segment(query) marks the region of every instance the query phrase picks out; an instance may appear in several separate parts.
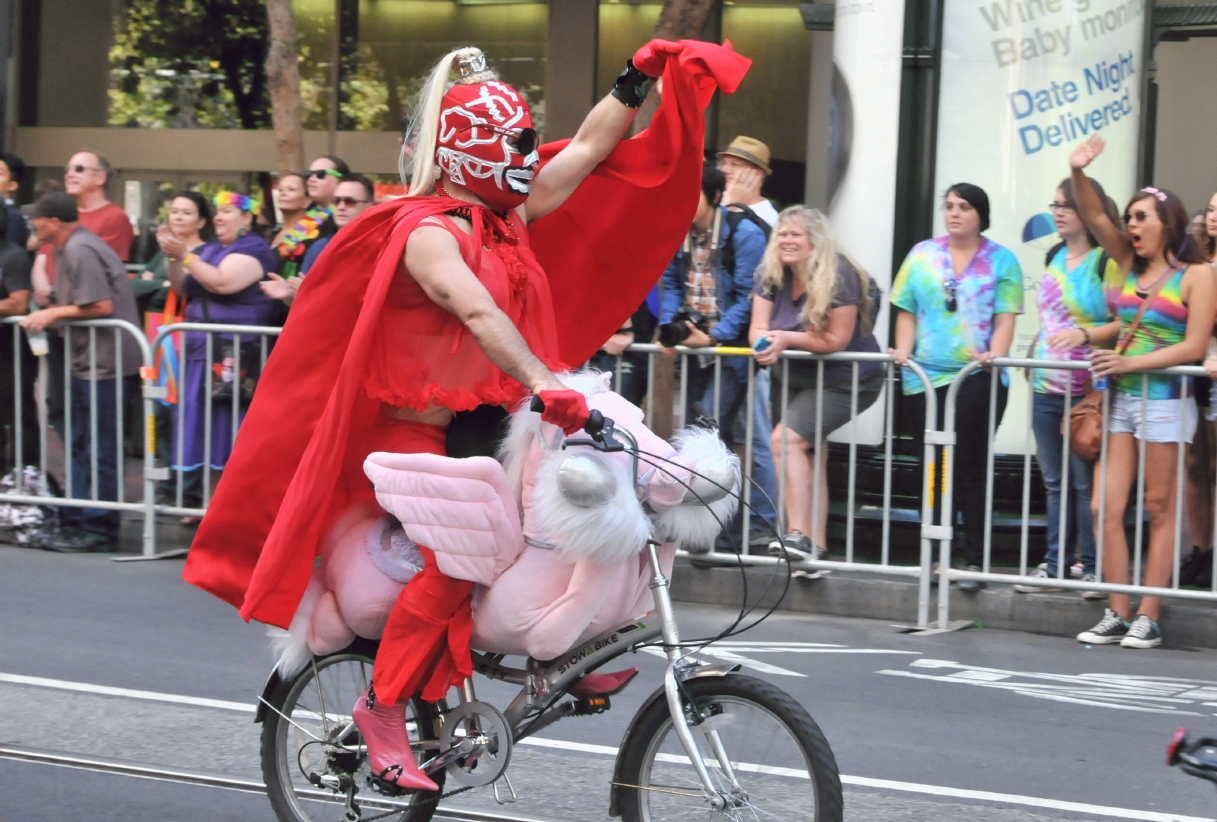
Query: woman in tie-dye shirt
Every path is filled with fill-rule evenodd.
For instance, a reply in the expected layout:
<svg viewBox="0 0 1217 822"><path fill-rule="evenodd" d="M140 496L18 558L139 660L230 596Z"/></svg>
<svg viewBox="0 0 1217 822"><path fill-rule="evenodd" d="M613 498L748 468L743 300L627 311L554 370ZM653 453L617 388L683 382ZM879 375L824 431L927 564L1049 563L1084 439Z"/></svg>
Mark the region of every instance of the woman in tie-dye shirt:
<svg viewBox="0 0 1217 822"><path fill-rule="evenodd" d="M1061 241L1046 254L1046 268L1036 296L1040 328L1029 355L1033 359L1049 360L1088 361L1091 353L1090 330L1107 324L1111 320L1112 304L1124 279L1118 265L1103 251L1078 214L1071 179L1062 181L1049 207ZM1068 549L1081 542L1082 581L1095 581L1095 537L1091 512L1094 467L1069 451L1062 432L1067 394L1074 406L1083 398L1090 374L1085 370L1037 369L1030 370L1033 393L1032 427L1036 440L1036 454L1047 502L1047 549L1044 565L1032 572L1031 577L1046 580L1064 573L1059 551L1063 531ZM1090 180L1113 222L1119 219L1118 210L1097 181ZM1014 586L1015 592L1030 593L1062 589L1027 584ZM1069 455L1066 505L1062 513L1062 491L1065 453ZM1082 595L1090 600L1104 595L1089 590Z"/></svg>
<svg viewBox="0 0 1217 822"><path fill-rule="evenodd" d="M971 363L1005 356L1012 341L1016 315L1022 311L1022 272L1014 253L982 236L989 224L989 201L983 190L971 184L958 184L947 190L943 210L948 235L919 243L909 252L892 286L890 302L898 310L895 333L896 346L888 351L900 365L911 359L923 368L937 394L938 425L942 425L948 388L960 371ZM964 522L963 550L955 553L965 558L970 569L979 570L983 560L986 473L992 370L984 367L964 379L956 397L956 442L954 462L954 500ZM904 414L921 454L920 439L926 427L924 386L912 369L903 369ZM1004 373L999 380L995 418L1000 423L1008 396ZM970 580L960 583L960 589L976 591L982 585Z"/></svg>
<svg viewBox="0 0 1217 822"><path fill-rule="evenodd" d="M1096 349L1091 356L1091 376L1108 378L1115 387L1108 424L1106 498L1095 502L1092 511L1103 513L1103 582L1126 584L1129 579L1129 554L1124 527L1125 508L1138 468L1138 439L1144 443L1144 506L1151 522L1143 585L1170 588L1174 569L1175 523L1182 500L1176 497L1178 449L1191 440L1196 426L1196 410L1188 378L1132 373L1196 362L1203 357L1217 310L1217 277L1198 245L1188 237L1189 216L1180 199L1169 192L1147 187L1136 193L1124 210L1125 233L1104 213L1100 199L1082 171L1103 149L1104 140L1096 134L1072 152L1071 161L1074 193L1083 221L1127 276L1119 295L1116 320L1089 332L1096 345L1115 345L1115 350ZM1128 594L1110 593L1110 605L1103 619L1093 628L1078 635L1078 640L1090 644L1119 644L1123 647L1148 648L1162 644L1158 619L1161 599L1150 595L1142 598L1133 622ZM1138 326L1132 329L1142 304L1146 309Z"/></svg>

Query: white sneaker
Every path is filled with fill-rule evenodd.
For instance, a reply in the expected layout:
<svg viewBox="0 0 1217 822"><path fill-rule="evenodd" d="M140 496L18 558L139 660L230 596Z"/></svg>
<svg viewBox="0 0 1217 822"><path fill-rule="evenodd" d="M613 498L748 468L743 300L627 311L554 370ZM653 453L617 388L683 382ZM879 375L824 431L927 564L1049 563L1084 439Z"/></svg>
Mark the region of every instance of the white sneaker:
<svg viewBox="0 0 1217 822"><path fill-rule="evenodd" d="M1120 641L1120 646L1126 648L1147 649L1159 646L1162 641L1162 637L1159 625L1146 615L1142 614L1136 617L1124 636Z"/></svg>
<svg viewBox="0 0 1217 822"><path fill-rule="evenodd" d="M1013 591L1020 593L1033 593L1060 592L1066 589L1053 586L1025 584L1014 584ZM1054 579L1043 566L1037 568L1027 576L1032 579L1049 580Z"/></svg>
<svg viewBox="0 0 1217 822"><path fill-rule="evenodd" d="M1082 579L1084 575L1084 566L1081 560L1077 560L1070 568L1070 576L1074 579Z"/></svg>
<svg viewBox="0 0 1217 822"><path fill-rule="evenodd" d="M1086 590L1081 593L1082 598L1086 600L1093 601L1103 600L1107 598L1107 593L1102 591L1092 590ZM1081 577L1081 581L1085 583L1097 583L1098 581L1095 574L1085 574Z"/></svg>
<svg viewBox="0 0 1217 822"><path fill-rule="evenodd" d="M1076 638L1080 642L1088 644L1113 644L1120 643L1129 632L1130 628L1129 624L1119 617L1114 610L1107 608L1103 619L1092 629L1079 633Z"/></svg>

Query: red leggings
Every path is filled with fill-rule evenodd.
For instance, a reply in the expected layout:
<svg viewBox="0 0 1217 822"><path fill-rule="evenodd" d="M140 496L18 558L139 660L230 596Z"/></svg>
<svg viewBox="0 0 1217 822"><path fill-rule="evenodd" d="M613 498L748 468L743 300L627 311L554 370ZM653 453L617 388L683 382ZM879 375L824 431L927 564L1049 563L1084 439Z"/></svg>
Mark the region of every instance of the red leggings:
<svg viewBox="0 0 1217 822"><path fill-rule="evenodd" d="M472 674L469 646L472 624L470 603L473 583L448 577L439 571L432 551L420 545L426 567L411 579L401 591L390 613L375 662L373 678L377 699L389 705L420 692L427 701L442 700L450 687ZM381 416L371 433L371 450L398 453L429 453L445 456L446 428ZM352 505L375 505L375 494L363 470L363 457L352 457L344 471Z"/></svg>

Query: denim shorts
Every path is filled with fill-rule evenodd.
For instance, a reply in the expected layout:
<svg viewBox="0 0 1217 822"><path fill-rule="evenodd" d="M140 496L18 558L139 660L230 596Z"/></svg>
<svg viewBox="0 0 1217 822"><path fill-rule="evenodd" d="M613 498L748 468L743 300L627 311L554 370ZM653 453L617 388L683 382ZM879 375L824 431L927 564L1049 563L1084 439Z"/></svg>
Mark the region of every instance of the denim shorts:
<svg viewBox="0 0 1217 822"><path fill-rule="evenodd" d="M1110 410L1109 433L1129 433L1148 442L1173 443L1183 442L1191 443L1197 426L1197 410L1194 398L1149 400L1144 403L1145 418L1142 420L1143 402L1141 397L1117 391L1113 396ZM1181 406L1183 415L1182 427L1180 421Z"/></svg>

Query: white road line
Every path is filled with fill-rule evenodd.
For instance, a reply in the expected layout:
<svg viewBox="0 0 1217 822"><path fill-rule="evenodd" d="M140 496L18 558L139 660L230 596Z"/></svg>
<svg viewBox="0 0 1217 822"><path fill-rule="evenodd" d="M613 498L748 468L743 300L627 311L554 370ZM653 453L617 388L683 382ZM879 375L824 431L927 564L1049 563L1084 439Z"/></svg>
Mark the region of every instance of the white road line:
<svg viewBox="0 0 1217 822"><path fill-rule="evenodd" d="M244 703L115 687L4 673L0 673L0 683L5 683L79 692L86 693L146 700L252 713L257 709L253 703Z"/></svg>
<svg viewBox="0 0 1217 822"><path fill-rule="evenodd" d="M1211 818L1104 806L1019 795L921 784L855 776L841 775L841 782L846 785L922 794L1046 808L1122 819L1141 820L1148 822L1216 822ZM0 683L4 683L153 701L251 713L256 707L251 704L131 689L4 673L0 673ZM616 757L618 751L616 747L544 738L531 737L520 740L517 744ZM806 772L802 770L753 765L740 770L759 770L763 767L765 772L789 777L806 778Z"/></svg>
<svg viewBox="0 0 1217 822"><path fill-rule="evenodd" d="M855 776L841 775L841 784L879 789L1038 807L1123 819L1142 820L1149 822L1215 822L1212 818L1113 807L1027 796L947 787ZM517 741L522 745L583 752L616 757L618 751L615 747L541 738L530 737ZM736 769L805 779L808 775L805 770L741 763L736 763ZM689 763L686 756L660 755L667 761Z"/></svg>

